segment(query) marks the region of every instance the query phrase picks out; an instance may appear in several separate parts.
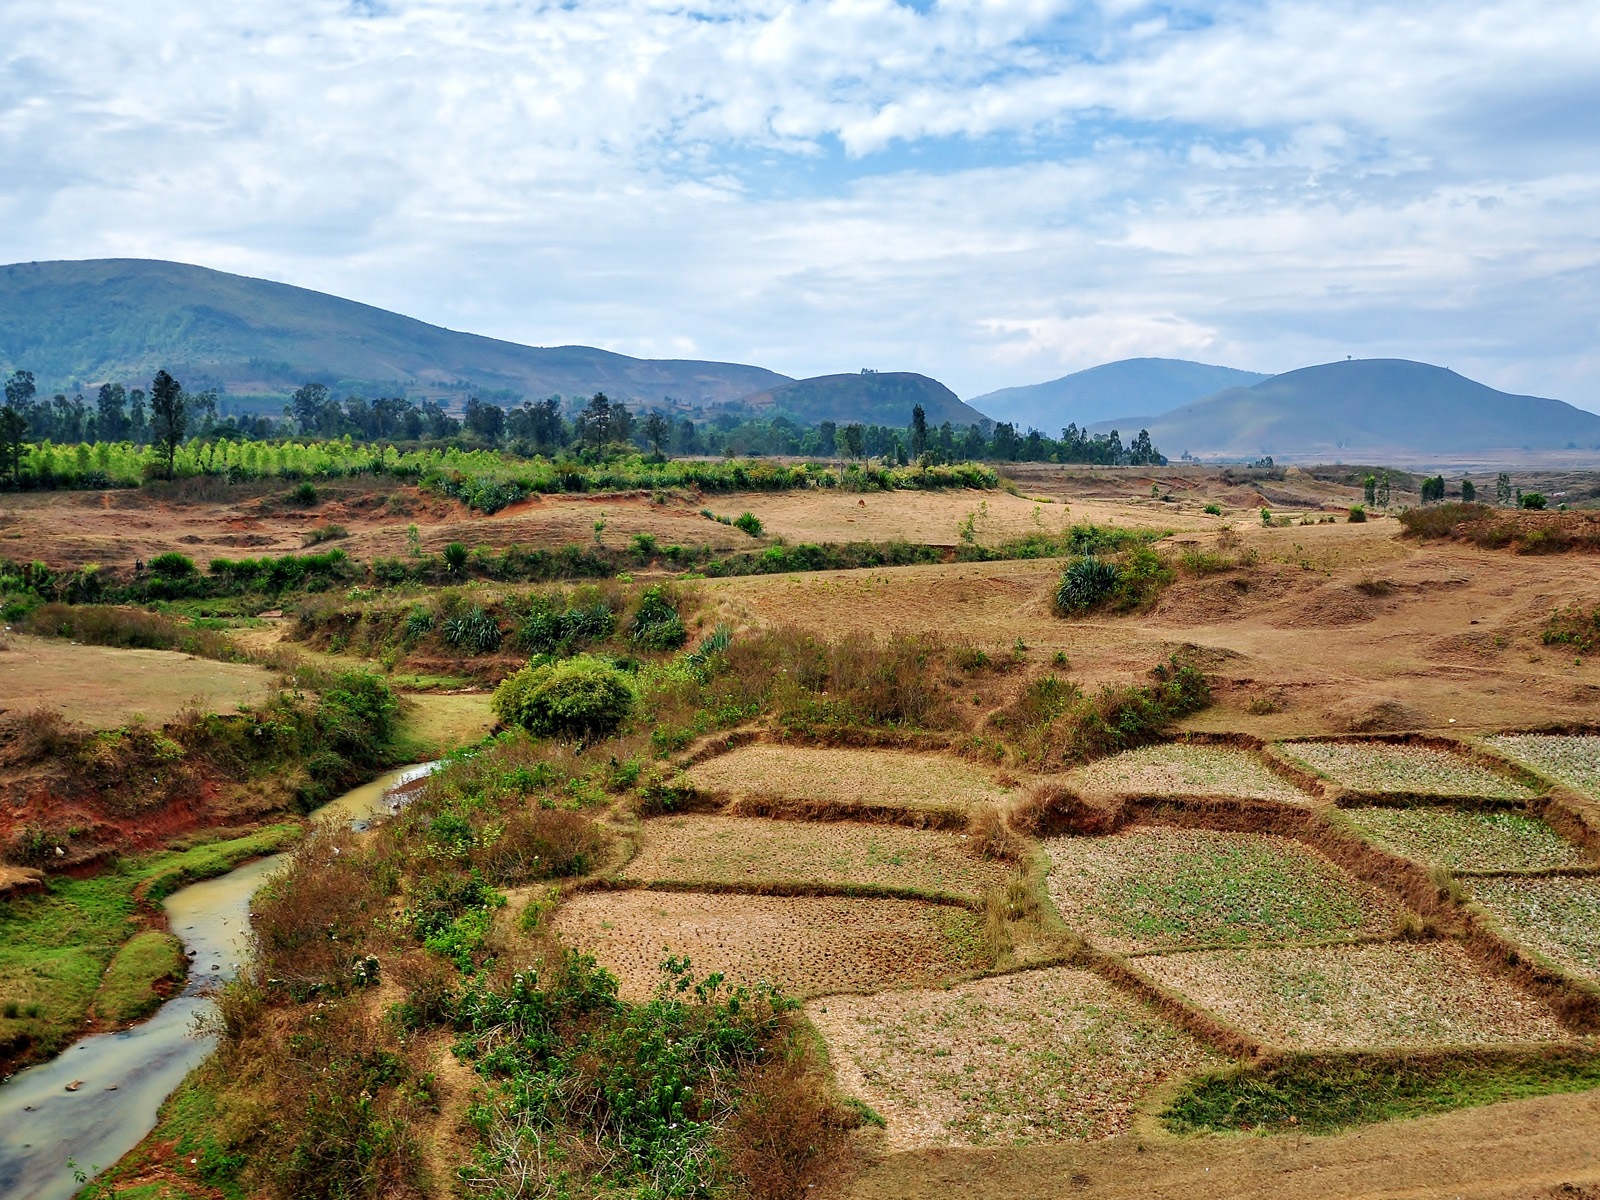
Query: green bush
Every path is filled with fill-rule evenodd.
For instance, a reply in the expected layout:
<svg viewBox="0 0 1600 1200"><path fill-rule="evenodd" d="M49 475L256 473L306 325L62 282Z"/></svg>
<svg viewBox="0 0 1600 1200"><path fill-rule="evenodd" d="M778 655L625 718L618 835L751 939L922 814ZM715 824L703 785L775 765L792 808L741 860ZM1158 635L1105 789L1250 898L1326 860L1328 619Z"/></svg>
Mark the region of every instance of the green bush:
<svg viewBox="0 0 1600 1200"><path fill-rule="evenodd" d="M630 715L636 699L629 677L609 663L589 655L578 655L564 661L528 667L507 678L496 690L492 702L495 713L506 725L520 725L536 736L564 736L587 738L607 735L616 730Z"/></svg>
<svg viewBox="0 0 1600 1200"><path fill-rule="evenodd" d="M497 623L480 607L475 606L467 612L445 621L441 631L445 641L454 646L474 654L489 654L499 650L502 639L502 633Z"/></svg>
<svg viewBox="0 0 1600 1200"><path fill-rule="evenodd" d="M731 523L752 537L761 537L764 531L763 523L751 512L745 511Z"/></svg>
<svg viewBox="0 0 1600 1200"><path fill-rule="evenodd" d="M166 552L152 558L148 565L152 573L164 579L181 579L190 577L196 574L195 562L187 556L177 552Z"/></svg>
<svg viewBox="0 0 1600 1200"><path fill-rule="evenodd" d="M1119 613L1147 607L1174 578L1174 571L1165 557L1145 545L1135 544L1124 551L1119 558L1117 583L1111 596L1111 606Z"/></svg>
<svg viewBox="0 0 1600 1200"><path fill-rule="evenodd" d="M1202 510L1207 514L1217 516L1223 516L1223 511L1221 506L1215 503L1208 503Z"/></svg>
<svg viewBox="0 0 1600 1200"><path fill-rule="evenodd" d="M1544 494L1537 492L1527 492L1522 495L1520 507L1525 510L1544 510L1547 506L1547 500Z"/></svg>
<svg viewBox="0 0 1600 1200"><path fill-rule="evenodd" d="M468 551L464 544L457 542L453 542L444 547L443 558L446 569L450 575L458 578L464 576L468 561Z"/></svg>
<svg viewBox="0 0 1600 1200"><path fill-rule="evenodd" d="M1073 560L1063 572L1055 593L1055 609L1059 615L1069 615L1087 611L1109 598L1120 582L1120 571L1114 563L1090 554Z"/></svg>
<svg viewBox="0 0 1600 1200"><path fill-rule="evenodd" d="M661 651L674 650L684 645L687 639L687 633L680 616L660 585L649 587L643 594L639 607L631 622L630 639L642 648Z"/></svg>
<svg viewBox="0 0 1600 1200"><path fill-rule="evenodd" d="M289 500L298 506L309 507L315 505L318 500L318 492L314 485L309 482L302 482L289 492Z"/></svg>
<svg viewBox="0 0 1600 1200"><path fill-rule="evenodd" d="M1350 507L1348 514L1348 523L1365 523L1367 520L1367 516L1364 506L1360 504L1355 504Z"/></svg>

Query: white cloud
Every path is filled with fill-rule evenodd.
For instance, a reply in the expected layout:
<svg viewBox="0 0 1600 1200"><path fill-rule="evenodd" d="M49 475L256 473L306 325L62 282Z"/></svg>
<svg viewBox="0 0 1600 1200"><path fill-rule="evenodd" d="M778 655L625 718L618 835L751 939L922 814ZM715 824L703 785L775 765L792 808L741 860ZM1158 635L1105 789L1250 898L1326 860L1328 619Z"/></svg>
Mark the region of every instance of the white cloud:
<svg viewBox="0 0 1600 1200"><path fill-rule="evenodd" d="M502 337L742 359L801 374L868 364L928 370L966 395L1127 352L1209 356L1267 370L1383 348L1477 367L1487 380L1582 401L1600 394L1593 328L1574 315L1600 307L1600 134L1600 8L1556 0L1395 4L1349 0L1227 0L1193 8L1068 0L949 0L922 11L887 0L588 0L582 5L491 0L402 0L357 6L329 1L9 0L0 63L0 260L147 254L280 278Z"/></svg>

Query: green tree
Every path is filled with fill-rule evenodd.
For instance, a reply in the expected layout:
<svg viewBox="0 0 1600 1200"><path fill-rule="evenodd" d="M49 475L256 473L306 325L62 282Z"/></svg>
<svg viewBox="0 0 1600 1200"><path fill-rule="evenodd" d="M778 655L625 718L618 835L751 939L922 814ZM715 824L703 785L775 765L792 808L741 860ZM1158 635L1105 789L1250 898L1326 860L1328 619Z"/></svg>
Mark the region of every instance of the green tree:
<svg viewBox="0 0 1600 1200"><path fill-rule="evenodd" d="M1364 502L1369 505L1375 504L1376 500L1377 480L1376 476L1368 473L1363 482L1363 490Z"/></svg>
<svg viewBox="0 0 1600 1200"><path fill-rule="evenodd" d="M603 392L597 392L580 413L575 423L577 435L581 441L597 450L613 438L613 405Z"/></svg>
<svg viewBox="0 0 1600 1200"><path fill-rule="evenodd" d="M175 452L183 442L188 422L187 403L181 384L163 369L158 371L153 379L150 394L151 417L150 421L153 444L165 465L165 476L169 481L174 477Z"/></svg>
<svg viewBox="0 0 1600 1200"><path fill-rule="evenodd" d="M837 439L845 457L854 460L860 459L863 454L865 427L860 423L851 423L838 430Z"/></svg>
<svg viewBox="0 0 1600 1200"><path fill-rule="evenodd" d="M658 410L652 410L644 420L641 431L657 456L662 455L662 445L671 437L671 422Z"/></svg>
<svg viewBox="0 0 1600 1200"><path fill-rule="evenodd" d="M912 418L910 427L911 457L919 459L926 452L928 439L928 431L925 410L920 404L915 404L912 413Z"/></svg>
<svg viewBox="0 0 1600 1200"><path fill-rule="evenodd" d="M1389 505L1391 497L1391 484L1389 475L1386 471L1379 480L1376 490L1376 501L1379 506L1385 508Z"/></svg>
<svg viewBox="0 0 1600 1200"><path fill-rule="evenodd" d="M322 429L329 400L329 390L324 384L314 382L303 385L294 392L290 400L289 410L303 435L312 435Z"/></svg>
<svg viewBox="0 0 1600 1200"><path fill-rule="evenodd" d="M123 384L105 383L100 386L97 397L96 426L97 439L104 441L119 441L126 437L129 425L125 410L126 396Z"/></svg>
<svg viewBox="0 0 1600 1200"><path fill-rule="evenodd" d="M20 485L20 468L23 440L28 429L27 421L10 402L0 408L0 480L8 476L14 485Z"/></svg>
<svg viewBox="0 0 1600 1200"><path fill-rule="evenodd" d="M1496 475L1496 504L1502 507L1510 505L1513 499L1513 490L1509 473L1501 472Z"/></svg>
<svg viewBox="0 0 1600 1200"><path fill-rule="evenodd" d="M1468 503L1474 503L1476 500L1476 491L1475 486L1471 480L1463 479L1461 485L1461 497L1463 502Z"/></svg>
<svg viewBox="0 0 1600 1200"><path fill-rule="evenodd" d="M19 412L23 412L31 405L36 394L36 386L32 372L20 369L15 371L5 384L5 396L6 404Z"/></svg>

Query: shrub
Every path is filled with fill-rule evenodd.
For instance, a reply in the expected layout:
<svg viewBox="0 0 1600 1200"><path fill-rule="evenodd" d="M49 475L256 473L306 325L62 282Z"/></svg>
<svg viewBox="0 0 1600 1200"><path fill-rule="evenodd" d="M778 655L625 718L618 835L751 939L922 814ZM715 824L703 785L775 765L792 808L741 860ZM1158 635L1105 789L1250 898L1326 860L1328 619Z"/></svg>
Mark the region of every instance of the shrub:
<svg viewBox="0 0 1600 1200"><path fill-rule="evenodd" d="M289 498L292 503L304 507L314 506L318 500L318 492L314 485L309 482L302 482L290 491Z"/></svg>
<svg viewBox="0 0 1600 1200"><path fill-rule="evenodd" d="M1350 507L1348 514L1348 523L1365 523L1367 520L1367 516L1364 506L1360 504L1355 504Z"/></svg>
<svg viewBox="0 0 1600 1200"><path fill-rule="evenodd" d="M468 551L464 544L457 542L451 542L443 549L443 559L447 572L451 575L458 578L464 576L468 561Z"/></svg>
<svg viewBox="0 0 1600 1200"><path fill-rule="evenodd" d="M192 559L178 552L166 552L152 558L148 565L151 572L161 578L171 580L187 578L196 575L196 566Z"/></svg>
<svg viewBox="0 0 1600 1200"><path fill-rule="evenodd" d="M1525 510L1544 510L1547 506L1547 500L1544 494L1537 492L1527 492L1522 495L1520 507Z"/></svg>
<svg viewBox="0 0 1600 1200"><path fill-rule="evenodd" d="M499 650L502 640L502 633L497 623L480 607L475 606L466 613L446 620L441 631L444 638L451 645L474 654L488 654Z"/></svg>
<svg viewBox="0 0 1600 1200"><path fill-rule="evenodd" d="M1204 513L1215 516L1223 516L1223 511L1221 506L1215 503L1207 503L1203 509Z"/></svg>
<svg viewBox="0 0 1600 1200"><path fill-rule="evenodd" d="M764 531L763 523L751 512L745 511L731 523L752 537L761 537Z"/></svg>
<svg viewBox="0 0 1600 1200"><path fill-rule="evenodd" d="M646 649L665 651L679 648L687 641L687 633L679 614L661 586L657 585L646 589L631 624L630 639L636 644Z"/></svg>
<svg viewBox="0 0 1600 1200"><path fill-rule="evenodd" d="M1118 579L1111 598L1112 607L1120 613L1146 607L1156 599L1162 589L1173 581L1174 573L1165 557L1145 545L1132 545L1122 553L1118 566Z"/></svg>
<svg viewBox="0 0 1600 1200"><path fill-rule="evenodd" d="M1120 572L1115 564L1090 554L1073 560L1063 572L1055 592L1055 608L1058 615L1069 615L1087 611L1110 597L1120 581Z"/></svg>
<svg viewBox="0 0 1600 1200"><path fill-rule="evenodd" d="M342 539L349 536L347 528L341 524L330 523L312 529L304 536L303 545L307 547L319 544L327 541Z"/></svg>
<svg viewBox="0 0 1600 1200"><path fill-rule="evenodd" d="M635 704L635 692L627 676L611 664L589 655L579 655L565 661L527 667L505 680L496 690L492 703L495 712L504 724L521 726L536 736L569 736L587 739L612 733L628 718Z"/></svg>
<svg viewBox="0 0 1600 1200"><path fill-rule="evenodd" d="M1460 503L1444 503L1433 507L1409 509L1400 514L1400 522L1406 534L1426 539L1451 536L1456 527L1461 524L1480 521L1488 517L1492 511L1487 505Z"/></svg>
<svg viewBox="0 0 1600 1200"><path fill-rule="evenodd" d="M1265 527L1271 527L1273 520L1273 516L1270 510L1263 506L1260 510L1261 523Z"/></svg>

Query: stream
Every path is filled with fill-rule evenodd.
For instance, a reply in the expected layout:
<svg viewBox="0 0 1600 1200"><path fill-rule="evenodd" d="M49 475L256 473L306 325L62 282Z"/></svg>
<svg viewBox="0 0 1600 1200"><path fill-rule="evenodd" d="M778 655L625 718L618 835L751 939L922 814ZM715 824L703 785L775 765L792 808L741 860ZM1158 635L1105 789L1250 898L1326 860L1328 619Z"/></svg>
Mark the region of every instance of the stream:
<svg viewBox="0 0 1600 1200"><path fill-rule="evenodd" d="M66 1200L79 1189L68 1159L90 1174L114 1164L155 1126L159 1106L212 1050L214 1037L196 1035L195 1020L212 1010L208 992L217 984L233 977L248 948L250 897L282 862L276 855L246 863L227 874L179 889L163 902L171 929L192 953L186 986L146 1021L125 1030L84 1037L51 1060L20 1072L0 1087L0 1196L8 1200ZM432 771L434 763L397 770L342 795L317 811L316 817L348 819L357 830L390 811L389 792Z"/></svg>

